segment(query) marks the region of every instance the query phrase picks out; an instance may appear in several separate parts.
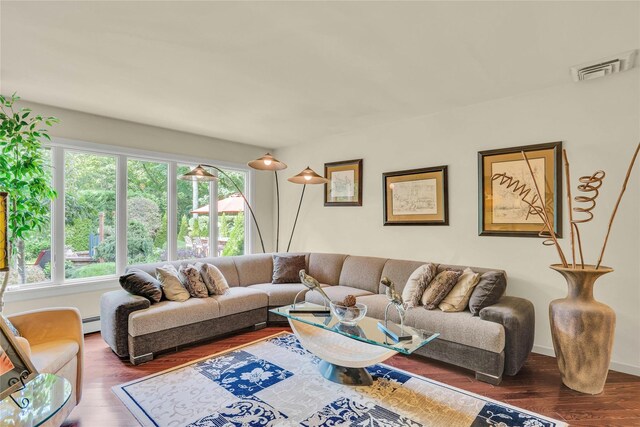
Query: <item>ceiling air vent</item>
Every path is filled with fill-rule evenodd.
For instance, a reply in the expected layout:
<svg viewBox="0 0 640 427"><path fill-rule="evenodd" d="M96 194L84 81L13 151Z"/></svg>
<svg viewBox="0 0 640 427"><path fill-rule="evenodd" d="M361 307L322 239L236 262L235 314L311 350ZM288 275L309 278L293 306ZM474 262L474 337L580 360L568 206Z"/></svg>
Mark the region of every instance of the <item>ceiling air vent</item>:
<svg viewBox="0 0 640 427"><path fill-rule="evenodd" d="M595 61L574 66L570 69L573 80L577 82L580 81L589 80L628 70L633 68L637 51L636 49L608 57Z"/></svg>

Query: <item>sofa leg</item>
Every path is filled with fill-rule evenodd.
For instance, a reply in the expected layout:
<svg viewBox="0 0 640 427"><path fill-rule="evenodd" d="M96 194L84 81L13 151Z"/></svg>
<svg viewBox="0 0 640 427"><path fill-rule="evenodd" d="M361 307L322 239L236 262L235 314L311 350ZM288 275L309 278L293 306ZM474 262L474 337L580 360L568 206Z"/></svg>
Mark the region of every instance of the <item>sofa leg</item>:
<svg viewBox="0 0 640 427"><path fill-rule="evenodd" d="M267 327L267 323L265 322L261 322L254 325L254 330L258 330L263 329Z"/></svg>
<svg viewBox="0 0 640 427"><path fill-rule="evenodd" d="M136 365L138 365L152 360L153 358L153 353L150 353L139 356L136 356L130 355L130 360L131 364Z"/></svg>
<svg viewBox="0 0 640 427"><path fill-rule="evenodd" d="M494 376L492 375L479 372L475 372L475 378L480 381L488 383L496 386L500 384L502 379L502 376Z"/></svg>

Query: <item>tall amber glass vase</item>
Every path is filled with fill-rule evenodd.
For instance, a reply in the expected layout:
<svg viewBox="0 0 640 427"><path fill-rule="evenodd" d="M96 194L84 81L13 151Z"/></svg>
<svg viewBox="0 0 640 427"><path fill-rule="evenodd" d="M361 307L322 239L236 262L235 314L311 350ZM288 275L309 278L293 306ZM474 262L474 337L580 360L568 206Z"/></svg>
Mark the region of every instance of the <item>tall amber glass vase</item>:
<svg viewBox="0 0 640 427"><path fill-rule="evenodd" d="M595 281L601 276L614 270L608 267L601 266L596 270L594 265L586 265L582 268L566 268L559 265L551 265L550 267L564 276L568 286L568 293L565 298L553 300L548 307L554 348L563 383L571 389L588 394L597 394L602 392L607 377L613 343L616 317L614 311L608 306L594 299L593 290Z"/></svg>

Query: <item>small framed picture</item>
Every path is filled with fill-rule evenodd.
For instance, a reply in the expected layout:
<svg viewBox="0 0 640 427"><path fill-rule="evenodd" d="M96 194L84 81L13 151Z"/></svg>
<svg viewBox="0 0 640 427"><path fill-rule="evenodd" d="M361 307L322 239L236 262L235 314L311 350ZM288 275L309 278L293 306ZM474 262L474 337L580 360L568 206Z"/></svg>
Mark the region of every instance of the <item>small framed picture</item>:
<svg viewBox="0 0 640 427"><path fill-rule="evenodd" d="M352 160L328 163L324 165L325 177L330 180L325 186L324 206L362 206L362 175L363 159Z"/></svg>
<svg viewBox="0 0 640 427"><path fill-rule="evenodd" d="M541 217L533 212L528 203L532 203L536 206L542 206L539 200L544 200L544 206L552 226L557 237L562 237L562 175L561 164L562 142L549 143L482 151L478 153L479 212L478 217L479 235L525 237L548 237L549 234ZM528 158L535 180L535 184L528 166L522 155L523 150ZM543 230L547 236L539 235Z"/></svg>
<svg viewBox="0 0 640 427"><path fill-rule="evenodd" d="M384 225L448 225L448 190L447 165L427 168L384 173L383 178L384 210Z"/></svg>
<svg viewBox="0 0 640 427"><path fill-rule="evenodd" d="M19 344L15 341L13 333L9 329L4 320L0 318L0 401L14 392L20 389L29 381L37 375L37 371L29 359L22 350Z"/></svg>

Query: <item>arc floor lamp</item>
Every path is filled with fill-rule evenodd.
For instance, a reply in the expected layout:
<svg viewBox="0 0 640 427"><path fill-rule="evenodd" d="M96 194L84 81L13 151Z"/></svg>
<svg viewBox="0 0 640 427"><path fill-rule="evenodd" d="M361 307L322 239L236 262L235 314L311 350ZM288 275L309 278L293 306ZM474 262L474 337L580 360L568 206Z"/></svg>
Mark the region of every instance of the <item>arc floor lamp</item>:
<svg viewBox="0 0 640 427"><path fill-rule="evenodd" d="M287 248L287 252L289 252L290 247L295 230L300 210L303 200L304 195L307 184L315 185L316 184L325 184L330 181L324 177L323 177L318 174L308 166L302 171L298 174L292 177L288 178L288 181L297 184L302 184L303 186L298 207L295 218L290 237Z"/></svg>

